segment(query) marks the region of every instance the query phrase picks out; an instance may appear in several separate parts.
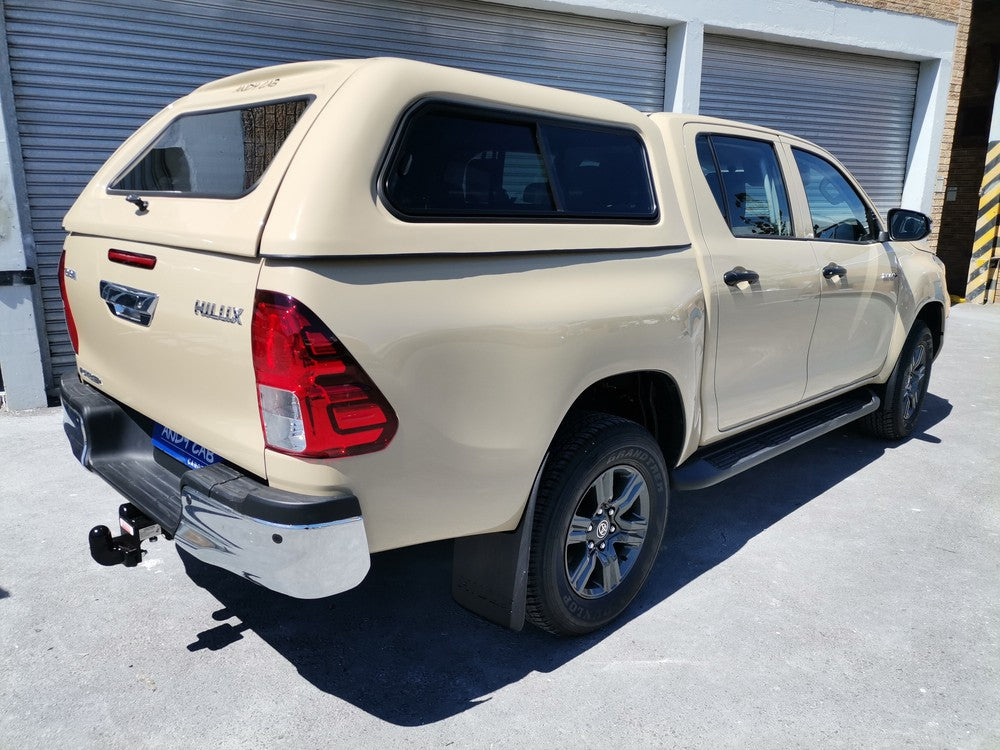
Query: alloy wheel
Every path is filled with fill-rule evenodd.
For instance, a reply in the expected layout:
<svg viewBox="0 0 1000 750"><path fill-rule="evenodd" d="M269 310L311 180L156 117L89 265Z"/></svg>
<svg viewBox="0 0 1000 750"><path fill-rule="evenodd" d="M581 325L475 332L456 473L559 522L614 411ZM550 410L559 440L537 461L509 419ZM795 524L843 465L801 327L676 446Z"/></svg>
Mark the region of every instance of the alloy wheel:
<svg viewBox="0 0 1000 750"><path fill-rule="evenodd" d="M648 528L649 492L642 474L632 466L618 465L603 471L583 494L572 517L566 538L565 569L570 585L575 593L584 598L593 599L605 596L616 588L632 569L643 545Z"/></svg>
<svg viewBox="0 0 1000 750"><path fill-rule="evenodd" d="M902 418L907 421L911 419L918 408L923 394L923 387L927 372L927 350L925 344L921 343L916 346L907 368L905 384L902 395Z"/></svg>

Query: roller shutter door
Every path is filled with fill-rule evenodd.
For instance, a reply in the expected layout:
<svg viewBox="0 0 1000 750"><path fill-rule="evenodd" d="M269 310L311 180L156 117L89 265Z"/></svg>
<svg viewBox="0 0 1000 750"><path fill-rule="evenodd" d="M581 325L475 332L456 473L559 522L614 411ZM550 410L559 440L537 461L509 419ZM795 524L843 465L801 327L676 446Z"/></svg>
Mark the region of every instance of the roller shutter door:
<svg viewBox="0 0 1000 750"><path fill-rule="evenodd" d="M666 32L663 28L462 0L335 2L331 0L94 0L85 3L66 0L5 0L4 8L16 108L54 377L73 367L73 355L63 317L56 272L64 234L60 222L74 199L103 161L135 128L162 106L208 80L256 67L299 60L394 55L482 71L616 99L648 111L663 109Z"/></svg>
<svg viewBox="0 0 1000 750"><path fill-rule="evenodd" d="M882 211L900 205L913 116L919 66L917 62L711 35L705 37L700 113L741 120L782 130L814 141L834 154L850 169Z"/></svg>

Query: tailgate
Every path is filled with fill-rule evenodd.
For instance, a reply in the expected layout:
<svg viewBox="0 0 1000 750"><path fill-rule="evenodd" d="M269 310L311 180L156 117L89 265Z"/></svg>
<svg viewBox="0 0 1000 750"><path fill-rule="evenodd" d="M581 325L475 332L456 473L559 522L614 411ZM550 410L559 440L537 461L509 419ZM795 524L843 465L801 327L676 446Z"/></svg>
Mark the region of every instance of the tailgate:
<svg viewBox="0 0 1000 750"><path fill-rule="evenodd" d="M262 478L264 474L263 441L251 352L251 318L259 264L257 257L260 234L279 186L295 152L326 102L360 62L293 63L244 73L207 84L154 115L107 160L65 216L65 289L79 336L78 365L81 379L179 435L176 445L189 446L184 437ZM149 267L112 260L113 251L155 257L155 266Z"/></svg>
<svg viewBox="0 0 1000 750"><path fill-rule="evenodd" d="M250 323L259 265L258 260L134 242L71 234L66 241L66 293L79 335L78 365L83 380L150 418L254 474L264 477L263 442L252 359ZM148 269L109 260L110 250L156 257L155 267ZM141 304L155 297L155 304Z"/></svg>

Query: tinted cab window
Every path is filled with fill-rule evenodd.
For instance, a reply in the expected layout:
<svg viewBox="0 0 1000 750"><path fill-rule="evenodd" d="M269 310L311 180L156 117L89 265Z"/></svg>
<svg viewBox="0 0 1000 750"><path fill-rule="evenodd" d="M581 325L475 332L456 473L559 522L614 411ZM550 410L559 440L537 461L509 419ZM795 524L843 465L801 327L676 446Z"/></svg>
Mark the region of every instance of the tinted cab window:
<svg viewBox="0 0 1000 750"><path fill-rule="evenodd" d="M696 140L697 153L702 171L722 212L735 236L791 236L792 230L790 211L784 180L773 145L769 142L740 137L702 134Z"/></svg>
<svg viewBox="0 0 1000 750"><path fill-rule="evenodd" d="M865 242L877 239L879 232L878 220L872 210L838 169L821 157L799 149L793 149L795 160L802 179L810 211L813 236L820 239L855 242Z"/></svg>

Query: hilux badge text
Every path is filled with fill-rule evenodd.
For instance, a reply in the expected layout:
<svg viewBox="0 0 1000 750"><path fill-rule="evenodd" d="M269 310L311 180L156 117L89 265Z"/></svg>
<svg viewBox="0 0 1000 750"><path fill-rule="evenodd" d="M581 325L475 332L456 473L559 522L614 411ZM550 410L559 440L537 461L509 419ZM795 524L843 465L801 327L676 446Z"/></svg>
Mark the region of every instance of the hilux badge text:
<svg viewBox="0 0 1000 750"><path fill-rule="evenodd" d="M201 300L196 300L194 307L194 311L196 315L220 321L242 325L241 317L245 309L226 305L218 305L214 303Z"/></svg>

